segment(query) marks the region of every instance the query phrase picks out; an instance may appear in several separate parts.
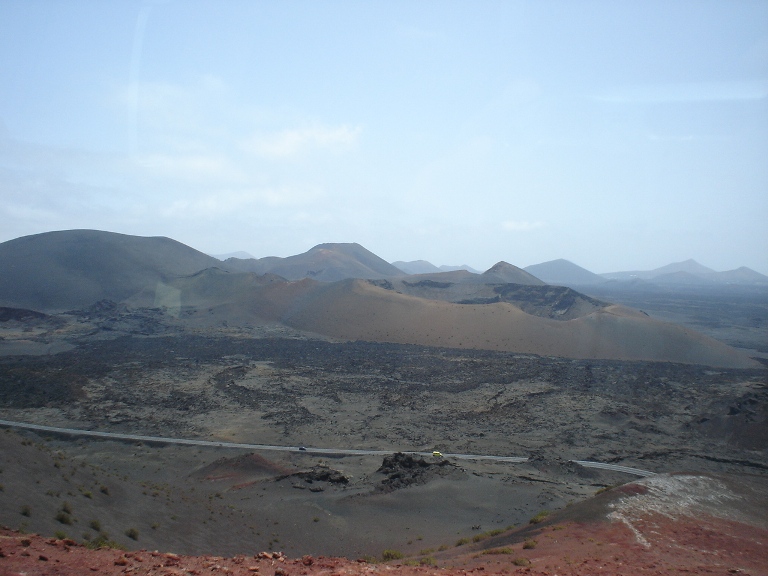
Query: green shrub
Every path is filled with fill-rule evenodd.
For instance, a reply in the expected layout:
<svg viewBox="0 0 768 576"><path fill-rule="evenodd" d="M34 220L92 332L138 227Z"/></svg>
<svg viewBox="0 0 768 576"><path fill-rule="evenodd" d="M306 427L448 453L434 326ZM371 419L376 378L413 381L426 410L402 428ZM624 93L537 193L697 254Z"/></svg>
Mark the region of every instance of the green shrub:
<svg viewBox="0 0 768 576"><path fill-rule="evenodd" d="M530 519L529 522L531 524L537 524L541 522L547 518L550 514L551 513L547 510L542 510L537 514Z"/></svg>
<svg viewBox="0 0 768 576"><path fill-rule="evenodd" d="M521 557L517 557L512 560L512 564L516 566L528 566L532 563L528 559Z"/></svg>
<svg viewBox="0 0 768 576"><path fill-rule="evenodd" d="M139 536L139 531L135 528L130 528L125 531L125 535L133 540L137 540Z"/></svg>
<svg viewBox="0 0 768 576"><path fill-rule="evenodd" d="M96 531L99 532L101 531L101 525L99 521L100 520L94 519L89 522L90 529L91 528Z"/></svg>
<svg viewBox="0 0 768 576"><path fill-rule="evenodd" d="M467 538L462 538L458 540L457 541L455 545L455 546L459 547L469 543L471 539Z"/></svg>
<svg viewBox="0 0 768 576"><path fill-rule="evenodd" d="M526 540L523 545L523 549L534 549L537 545L537 541L532 539L528 540Z"/></svg>
<svg viewBox="0 0 768 576"><path fill-rule="evenodd" d="M383 561L387 561L400 559L404 558L404 554L398 550L387 549L382 552L382 557Z"/></svg>
<svg viewBox="0 0 768 576"><path fill-rule="evenodd" d="M59 540L63 540L67 538L67 533L61 530L56 530L58 531L54 532L54 537Z"/></svg>
<svg viewBox="0 0 768 576"><path fill-rule="evenodd" d="M489 555L508 555L513 553L515 551L511 548L507 547L499 548L485 550L482 554Z"/></svg>
<svg viewBox="0 0 768 576"><path fill-rule="evenodd" d="M73 524L73 519L70 514L63 511L60 511L56 514L55 519L62 524L69 525Z"/></svg>
<svg viewBox="0 0 768 576"><path fill-rule="evenodd" d="M109 539L109 535L106 533L100 533L97 537L85 543L85 546L90 549L110 548L123 550L126 548L121 545Z"/></svg>

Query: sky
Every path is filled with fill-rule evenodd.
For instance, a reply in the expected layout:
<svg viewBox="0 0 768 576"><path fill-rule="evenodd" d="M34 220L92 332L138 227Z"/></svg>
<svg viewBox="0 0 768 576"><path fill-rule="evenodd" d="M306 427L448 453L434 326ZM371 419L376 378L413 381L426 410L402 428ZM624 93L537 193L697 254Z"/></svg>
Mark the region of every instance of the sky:
<svg viewBox="0 0 768 576"><path fill-rule="evenodd" d="M522 267L563 257L596 273L650 269L691 258L718 271L746 266L768 275L768 2L732 0L595 1L267 0L0 0L0 241L53 230L87 228L144 236L168 236L211 255L245 251L256 257L297 255L322 242L357 242L388 261L425 259L437 265L467 264L482 271L501 260Z"/></svg>

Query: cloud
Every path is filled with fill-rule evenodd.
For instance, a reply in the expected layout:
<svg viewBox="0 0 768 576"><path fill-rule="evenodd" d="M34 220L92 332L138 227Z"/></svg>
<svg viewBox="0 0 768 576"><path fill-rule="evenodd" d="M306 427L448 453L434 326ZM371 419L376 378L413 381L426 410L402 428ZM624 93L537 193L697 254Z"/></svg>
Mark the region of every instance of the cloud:
<svg viewBox="0 0 768 576"><path fill-rule="evenodd" d="M525 232L537 229L542 227L546 224L541 221L526 221L506 220L501 223L502 228L508 231L521 232Z"/></svg>
<svg viewBox="0 0 768 576"><path fill-rule="evenodd" d="M338 150L347 148L354 145L357 141L362 129L358 126L341 125L336 127L326 127L316 126L307 128L289 129L270 134L261 134L253 136L244 142L243 147L247 152L270 159L291 158L312 150Z"/></svg>

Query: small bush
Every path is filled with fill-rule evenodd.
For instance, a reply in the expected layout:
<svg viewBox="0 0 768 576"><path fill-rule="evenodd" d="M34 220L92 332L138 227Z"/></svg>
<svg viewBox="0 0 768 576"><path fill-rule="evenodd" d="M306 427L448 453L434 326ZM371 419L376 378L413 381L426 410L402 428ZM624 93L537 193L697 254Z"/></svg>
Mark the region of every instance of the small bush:
<svg viewBox="0 0 768 576"><path fill-rule="evenodd" d="M549 516L550 512L547 510L542 510L537 514L530 519L529 522L531 524L537 524L541 522L547 518Z"/></svg>
<svg viewBox="0 0 768 576"><path fill-rule="evenodd" d="M54 537L59 540L63 540L67 538L67 533L61 530L56 530L58 531L54 532Z"/></svg>
<svg viewBox="0 0 768 576"><path fill-rule="evenodd" d="M435 550L432 548L425 548L427 549L422 549L419 553L419 555L423 555L426 556L432 554Z"/></svg>
<svg viewBox="0 0 768 576"><path fill-rule="evenodd" d="M398 550L387 549L382 552L382 557L383 561L397 560L404 558L404 554Z"/></svg>
<svg viewBox="0 0 768 576"><path fill-rule="evenodd" d="M62 504L61 511L67 514L72 514L72 508L69 502L66 501Z"/></svg>
<svg viewBox="0 0 768 576"><path fill-rule="evenodd" d="M508 555L513 553L515 551L511 548L507 547L499 548L485 550L482 554L489 555Z"/></svg>
<svg viewBox="0 0 768 576"><path fill-rule="evenodd" d="M438 551L444 551L449 549L449 546L445 544L438 546Z"/></svg>
<svg viewBox="0 0 768 576"><path fill-rule="evenodd" d="M98 532L101 532L101 525L99 521L100 520L94 519L89 522L89 527Z"/></svg>
<svg viewBox="0 0 768 576"><path fill-rule="evenodd" d="M424 557L419 560L419 564L425 566L435 566L437 563L435 558L431 556L426 556L428 557Z"/></svg>
<svg viewBox="0 0 768 576"><path fill-rule="evenodd" d="M618 484L612 484L614 485L609 485L602 487L595 492L595 496L605 492L609 491L618 486Z"/></svg>
<svg viewBox="0 0 768 576"><path fill-rule="evenodd" d="M537 544L536 540L530 539L532 540L526 540L523 545L523 549L532 549L536 548Z"/></svg>
<svg viewBox="0 0 768 576"><path fill-rule="evenodd" d="M73 524L73 520L70 514L63 511L60 511L56 514L55 519L62 524L69 525Z"/></svg>
<svg viewBox="0 0 768 576"><path fill-rule="evenodd" d="M101 492L106 495L109 495L109 489L106 485L102 485L100 488L100 492Z"/></svg>
<svg viewBox="0 0 768 576"><path fill-rule="evenodd" d="M471 539L467 538L462 538L458 540L457 541L455 545L457 547L462 546L469 543Z"/></svg>
<svg viewBox="0 0 768 576"><path fill-rule="evenodd" d="M512 560L512 564L516 566L528 566L532 563L528 559L521 557L517 557Z"/></svg>
<svg viewBox="0 0 768 576"><path fill-rule="evenodd" d="M26 505L22 505L20 511L21 515L28 517L32 516L31 515L31 510L30 506Z"/></svg>
<svg viewBox="0 0 768 576"><path fill-rule="evenodd" d="M130 528L125 531L125 535L133 540L137 540L139 536L139 531L134 528Z"/></svg>
<svg viewBox="0 0 768 576"><path fill-rule="evenodd" d="M106 533L100 533L97 537L85 543L85 546L90 549L110 548L123 550L126 548L119 544L109 539L109 535Z"/></svg>

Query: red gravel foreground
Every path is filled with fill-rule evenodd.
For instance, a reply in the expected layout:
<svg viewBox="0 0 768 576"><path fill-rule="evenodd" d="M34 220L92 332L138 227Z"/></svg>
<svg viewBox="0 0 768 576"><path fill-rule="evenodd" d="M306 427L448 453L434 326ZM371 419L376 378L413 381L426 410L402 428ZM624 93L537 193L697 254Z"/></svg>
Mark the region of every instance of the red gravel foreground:
<svg viewBox="0 0 768 576"><path fill-rule="evenodd" d="M262 574L271 576L369 574L528 574L532 576L550 576L654 574L768 575L768 531L729 521L701 518L696 521L682 522L660 516L655 518L649 517L644 527L652 528L654 535L649 547L638 542L634 533L622 523L560 524L540 529L525 542L437 561L447 567L410 566L399 563L373 564L339 558L309 557L289 559L278 553L267 553L229 558L210 556L181 556L170 553L139 551L126 552L110 549L92 550L70 540L57 540L0 529L0 576L53 575L72 576L90 574L117 575L133 574L160 575L227 575L236 576Z"/></svg>
<svg viewBox="0 0 768 576"><path fill-rule="evenodd" d="M483 574L525 574L536 576L634 575L639 574L733 575L768 576L768 519L766 515L768 488L762 477L750 480L700 475L664 475L631 483L571 507L540 523L424 557L378 564L340 558L310 557L288 559L278 552L261 552L249 557L186 556L150 551L91 550L71 540L59 540L0 529L0 576L41 575L79 576L88 574L111 575L240 576L257 574L273 576L309 575L438 574L444 575Z"/></svg>

